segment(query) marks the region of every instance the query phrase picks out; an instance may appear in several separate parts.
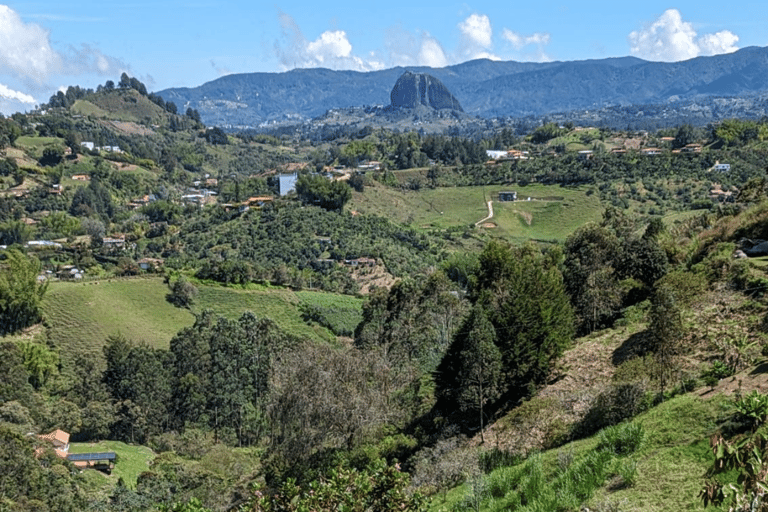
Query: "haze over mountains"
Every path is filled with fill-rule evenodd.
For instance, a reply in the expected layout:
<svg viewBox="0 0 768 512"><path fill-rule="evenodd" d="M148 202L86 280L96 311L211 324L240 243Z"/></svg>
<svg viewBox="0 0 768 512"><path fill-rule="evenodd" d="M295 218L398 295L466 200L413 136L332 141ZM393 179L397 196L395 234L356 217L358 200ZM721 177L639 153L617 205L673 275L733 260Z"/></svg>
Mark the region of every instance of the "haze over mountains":
<svg viewBox="0 0 768 512"><path fill-rule="evenodd" d="M326 69L296 69L282 73L257 73L228 75L195 88L174 88L160 91L159 95L185 109L191 107L198 110L206 124L239 127L256 127L272 121L304 121L321 115L331 109L371 105L389 105L392 88L406 71L431 75L442 83L468 114L484 118L538 116L559 112L621 106L670 104L676 102L704 101L714 97L755 97L768 93L768 47L748 47L733 53L671 63L646 61L632 57L579 61L543 63L477 60L442 68L415 67L406 69L400 67L371 72L337 71Z"/></svg>

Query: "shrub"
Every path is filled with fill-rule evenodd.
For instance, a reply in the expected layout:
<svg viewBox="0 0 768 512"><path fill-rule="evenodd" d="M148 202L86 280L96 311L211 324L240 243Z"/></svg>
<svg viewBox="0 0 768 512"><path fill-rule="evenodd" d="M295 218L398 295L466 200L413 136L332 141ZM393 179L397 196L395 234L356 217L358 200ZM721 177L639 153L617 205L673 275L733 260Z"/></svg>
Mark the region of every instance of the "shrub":
<svg viewBox="0 0 768 512"><path fill-rule="evenodd" d="M616 472L621 479L623 487L630 487L637 481L637 461L630 458L625 459L622 459L617 462L617 467Z"/></svg>
<svg viewBox="0 0 768 512"><path fill-rule="evenodd" d="M617 455L627 455L635 452L642 444L644 437L644 430L642 426L635 423L630 422L605 428L599 434L597 450L606 450Z"/></svg>
<svg viewBox="0 0 768 512"><path fill-rule="evenodd" d="M701 375L706 385L713 387L718 383L720 379L726 378L734 374L734 370L723 362L719 360L714 360L708 369L704 370Z"/></svg>
<svg viewBox="0 0 768 512"><path fill-rule="evenodd" d="M753 429L765 422L768 417L768 395L765 395L754 389L750 394L740 398L735 401L734 406L738 414L751 423Z"/></svg>
<svg viewBox="0 0 768 512"><path fill-rule="evenodd" d="M625 383L613 385L596 397L586 415L573 429L573 436L577 438L589 436L606 427L616 425L645 411L652 405L652 395L647 391L644 383L638 382L634 383Z"/></svg>

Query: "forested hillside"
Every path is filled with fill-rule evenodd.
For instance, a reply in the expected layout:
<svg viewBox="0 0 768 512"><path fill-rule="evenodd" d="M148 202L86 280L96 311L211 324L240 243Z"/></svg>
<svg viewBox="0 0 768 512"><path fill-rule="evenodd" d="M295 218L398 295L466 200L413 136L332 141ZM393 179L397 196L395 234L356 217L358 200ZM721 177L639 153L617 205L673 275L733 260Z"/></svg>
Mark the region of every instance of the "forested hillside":
<svg viewBox="0 0 768 512"><path fill-rule="evenodd" d="M126 75L93 91L71 87L37 111L0 120L0 506L2 510L250 511L307 510L678 510L761 501L766 470L765 420L768 416L766 262L768 122L732 119L703 128L673 125L657 132L618 131L545 123L524 134L500 128L475 138L373 129L340 129L306 138L299 132L269 136L207 128L193 108L183 112ZM102 470L78 469L67 453L116 452ZM53 448L60 430L71 443Z"/></svg>

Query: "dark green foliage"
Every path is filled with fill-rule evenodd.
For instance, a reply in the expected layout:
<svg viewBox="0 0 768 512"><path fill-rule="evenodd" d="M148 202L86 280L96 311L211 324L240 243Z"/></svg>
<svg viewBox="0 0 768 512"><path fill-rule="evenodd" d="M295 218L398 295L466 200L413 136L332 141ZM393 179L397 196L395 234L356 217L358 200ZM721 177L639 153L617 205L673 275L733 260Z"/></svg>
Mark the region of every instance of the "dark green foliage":
<svg viewBox="0 0 768 512"><path fill-rule="evenodd" d="M363 306L363 318L355 330L355 342L358 347L368 349L377 349L394 361L404 361L416 364L426 371L431 371L435 368L459 325L461 316L465 310L465 304L453 293L452 284L442 272L435 272L425 280L404 279L392 286L390 290L379 289L372 292Z"/></svg>
<svg viewBox="0 0 768 512"><path fill-rule="evenodd" d="M23 245L31 239L32 235L32 228L20 220L10 219L4 222L0 222L0 244L9 246L12 245Z"/></svg>
<svg viewBox="0 0 768 512"><path fill-rule="evenodd" d="M627 383L613 384L595 397L590 408L581 421L572 428L572 437L579 438L590 436L602 429L632 418L648 409L652 404L652 396L648 392L645 385L639 382Z"/></svg>
<svg viewBox="0 0 768 512"><path fill-rule="evenodd" d="M172 387L169 355L167 351L143 346L135 346L119 334L107 339L104 350L107 366L103 379L114 401L117 413L112 428L112 436L130 442L144 442L150 436L164 431L170 423L169 408Z"/></svg>
<svg viewBox="0 0 768 512"><path fill-rule="evenodd" d="M608 450L617 455L625 456L633 453L639 449L644 439L644 430L642 425L630 422L608 427L599 432L597 450Z"/></svg>
<svg viewBox="0 0 768 512"><path fill-rule="evenodd" d="M649 314L649 330L652 340L650 349L654 354L658 379L662 397L667 383L671 380L678 365L677 358L681 351L682 345L682 337L684 333L681 312L675 298L674 292L670 289L662 286L655 290Z"/></svg>
<svg viewBox="0 0 768 512"><path fill-rule="evenodd" d="M64 152L60 147L50 147L44 149L40 162L41 165L51 167L58 165L62 160Z"/></svg>
<svg viewBox="0 0 768 512"><path fill-rule="evenodd" d="M229 320L222 317L215 318L211 313L206 311L197 318L194 325L179 332L171 341L171 352L174 356L173 369L174 390L171 408L173 412L172 425L180 429L190 425L205 425L227 440L247 444L257 441L263 432L263 406L268 390L268 378L273 360L288 341L271 320L259 319L247 312L238 320Z"/></svg>
<svg viewBox="0 0 768 512"><path fill-rule="evenodd" d="M181 276L170 285L170 291L166 298L166 299L177 307L188 308L194 304L194 301L198 293L198 289L191 283Z"/></svg>
<svg viewBox="0 0 768 512"><path fill-rule="evenodd" d="M35 456L34 436L26 436L12 431L5 426L0 426L0 498L0 506L3 510L22 511L54 510L64 512L78 512L86 509L87 504L83 486L84 482L76 472L72 472L69 465L53 454L52 450L44 450L40 455Z"/></svg>
<svg viewBox="0 0 768 512"><path fill-rule="evenodd" d="M499 388L510 399L515 401L528 395L547 380L552 365L570 343L573 333L573 314L564 289L561 275L556 264L559 258L556 254L543 255L530 246L515 250L498 242L490 242L480 256L479 268L470 297L476 305L484 310L495 331L493 342L500 352L502 364ZM466 325L455 337L448 351L437 369L435 379L441 404L452 409L457 407L466 384L458 379L463 362L462 354L469 348L467 335L473 327Z"/></svg>
<svg viewBox="0 0 768 512"><path fill-rule="evenodd" d="M758 390L753 390L752 392L742 397L737 398L734 403L734 407L738 415L747 420L750 424L753 430L763 424L768 418L768 396L759 392Z"/></svg>
<svg viewBox="0 0 768 512"><path fill-rule="evenodd" d="M228 137L225 132L218 127L208 128L204 133L203 136L210 144L219 145L225 145L229 143Z"/></svg>
<svg viewBox="0 0 768 512"><path fill-rule="evenodd" d="M730 367L722 361L714 360L708 368L702 371L702 377L707 385L711 387L716 386L719 380L732 376L734 373L734 369Z"/></svg>
<svg viewBox="0 0 768 512"><path fill-rule="evenodd" d="M27 399L32 395L32 388L28 380L29 376L24 365L23 355L20 349L15 343L9 342L0 342L0 375L4 375L0 382L0 404L16 401L27 403Z"/></svg>
<svg viewBox="0 0 768 512"><path fill-rule="evenodd" d="M37 280L40 270L40 263L35 259L27 256L16 250L0 251L0 335L12 333L36 323L40 320L40 303L47 289L47 285Z"/></svg>
<svg viewBox="0 0 768 512"><path fill-rule="evenodd" d="M108 189L97 179L92 179L87 187L81 187L76 190L69 209L69 213L74 216L81 217L87 217L95 214L102 217L104 220L111 218L114 212L114 208L111 195Z"/></svg>
<svg viewBox="0 0 768 512"><path fill-rule="evenodd" d="M577 230L566 241L565 248L564 277L565 285L578 316L581 333L587 333L610 325L618 316L622 307L626 307L646 299L654 283L666 274L668 266L666 254L659 246L655 235L659 228L653 226L647 236L639 237L635 233L633 221L615 208L607 208L601 225L589 224Z"/></svg>
<svg viewBox="0 0 768 512"><path fill-rule="evenodd" d="M324 176L316 175L306 175L300 175L296 183L296 192L298 196L304 204L319 206L325 210L334 211L340 211L346 203L351 197L351 188L345 181L335 180L330 180Z"/></svg>

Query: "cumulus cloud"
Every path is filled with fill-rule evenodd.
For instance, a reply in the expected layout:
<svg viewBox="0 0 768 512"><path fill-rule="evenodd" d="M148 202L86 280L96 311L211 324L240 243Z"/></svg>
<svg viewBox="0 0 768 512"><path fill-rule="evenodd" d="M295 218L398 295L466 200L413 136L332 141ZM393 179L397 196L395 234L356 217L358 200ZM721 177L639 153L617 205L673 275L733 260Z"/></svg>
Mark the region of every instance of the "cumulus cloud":
<svg viewBox="0 0 768 512"><path fill-rule="evenodd" d="M703 55L711 55L734 52L737 48L738 36L727 30L711 34L698 35L692 24L683 20L680 12L675 9L668 9L656 21L640 30L631 32L628 37L631 54L648 60L659 61L680 61Z"/></svg>
<svg viewBox="0 0 768 512"><path fill-rule="evenodd" d="M493 42L492 38L493 32L490 20L487 15L473 14L458 24L461 35L461 40L459 50L460 57L463 59L470 59L487 58L495 60L499 60L499 58L491 52Z"/></svg>
<svg viewBox="0 0 768 512"><path fill-rule="evenodd" d="M323 32L318 38L313 41L307 40L291 16L281 12L279 16L283 30L284 42L276 42L275 49L283 69L321 67L333 69L351 69L361 71L369 71L383 68L384 64L372 54L364 58L354 54L352 46L345 31L339 30Z"/></svg>
<svg viewBox="0 0 768 512"><path fill-rule="evenodd" d="M77 75L83 73L93 73L101 75L113 75L127 69L126 65L117 59L105 55L97 49L84 43L79 47L69 47L63 52L55 50L51 45L49 32L39 25L32 23L24 23L19 14L6 5L0 5L0 72L9 73L34 86L41 87L55 74Z"/></svg>
<svg viewBox="0 0 768 512"><path fill-rule="evenodd" d="M551 61L545 50L551 39L550 33L534 33L530 35L524 35L505 28L502 33L503 39L510 43L514 50L518 52L524 51L523 55L527 60L531 60L541 62Z"/></svg>
<svg viewBox="0 0 768 512"><path fill-rule="evenodd" d="M21 103L26 104L32 105L36 103L35 99L31 96L27 94L17 91L11 89L5 85L0 83L0 98Z"/></svg>
<svg viewBox="0 0 768 512"><path fill-rule="evenodd" d="M406 31L399 27L390 27L385 33L385 41L388 66L418 66L441 67L449 65L449 59L443 47L439 41L426 32L415 34Z"/></svg>
<svg viewBox="0 0 768 512"><path fill-rule="evenodd" d="M51 73L61 68L61 56L51 48L48 31L35 24L25 24L17 13L5 5L0 5L0 71L9 72L19 77L33 81L38 84L43 84Z"/></svg>

